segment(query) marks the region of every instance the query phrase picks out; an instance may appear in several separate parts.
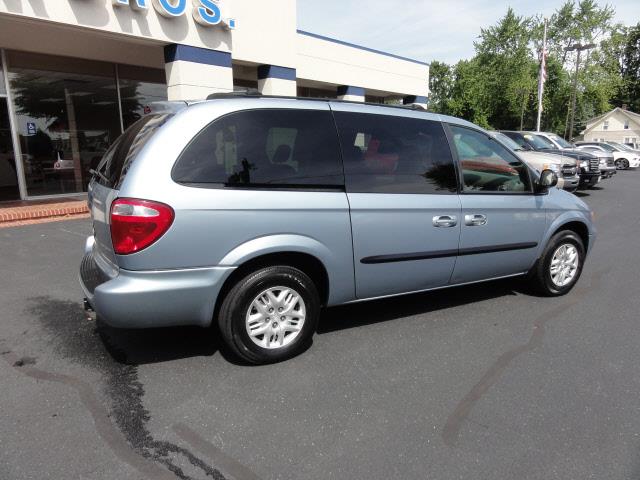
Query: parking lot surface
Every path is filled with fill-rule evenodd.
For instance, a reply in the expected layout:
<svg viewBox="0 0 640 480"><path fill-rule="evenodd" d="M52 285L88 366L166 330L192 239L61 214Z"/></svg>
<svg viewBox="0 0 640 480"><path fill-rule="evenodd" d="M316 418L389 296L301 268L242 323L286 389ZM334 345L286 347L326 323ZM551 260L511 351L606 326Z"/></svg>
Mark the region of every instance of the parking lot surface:
<svg viewBox="0 0 640 480"><path fill-rule="evenodd" d="M0 433L0 478L5 479L206 479L411 479L516 479L638 479L640 472L640 171L621 172L598 188L579 195L594 209L599 237L576 288L565 297L550 299L531 296L514 279L329 309L324 314L312 348L286 363L256 367L241 366L219 351L214 333L200 328L118 332L85 319L77 273L85 236L92 230L88 219L0 229Z"/></svg>

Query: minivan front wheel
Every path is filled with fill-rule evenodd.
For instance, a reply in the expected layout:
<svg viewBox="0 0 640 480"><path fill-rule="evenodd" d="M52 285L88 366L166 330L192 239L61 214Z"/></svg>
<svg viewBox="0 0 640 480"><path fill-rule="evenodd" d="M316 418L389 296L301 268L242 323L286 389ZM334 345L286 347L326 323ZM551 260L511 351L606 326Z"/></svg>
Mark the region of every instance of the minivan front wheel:
<svg viewBox="0 0 640 480"><path fill-rule="evenodd" d="M320 312L320 299L314 283L304 272L290 266L274 266L261 269L246 276L233 286L224 299L219 312L218 323L223 340L232 352L244 361L255 364L273 363L289 358L303 351L309 344L317 325Z"/></svg>
<svg viewBox="0 0 640 480"><path fill-rule="evenodd" d="M530 280L533 287L540 293L547 296L556 296L563 295L569 292L577 282L581 274L585 256L585 249L582 239L573 231L566 230L557 233L552 237L540 258L530 273Z"/></svg>

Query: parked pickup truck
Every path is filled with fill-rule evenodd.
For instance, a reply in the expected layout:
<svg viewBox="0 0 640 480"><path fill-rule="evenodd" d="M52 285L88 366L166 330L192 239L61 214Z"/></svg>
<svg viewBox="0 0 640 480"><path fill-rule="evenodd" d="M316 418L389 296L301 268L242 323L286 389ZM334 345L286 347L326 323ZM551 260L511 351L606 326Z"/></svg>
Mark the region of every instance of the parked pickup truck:
<svg viewBox="0 0 640 480"><path fill-rule="evenodd" d="M598 157L586 151L574 148L570 149L565 149L559 148L549 139L534 132L520 131L501 131L507 136L512 139L523 148L561 156L566 159L571 158L578 162L580 181L578 188L588 188L594 186L600 182L601 178L600 161Z"/></svg>
<svg viewBox="0 0 640 480"><path fill-rule="evenodd" d="M578 162L572 158L565 158L558 155L543 152L528 150L523 147L503 133L495 131L490 133L494 138L503 144L519 156L531 167L540 172L546 169L554 171L558 178L558 183L556 187L572 192L578 189L580 181Z"/></svg>

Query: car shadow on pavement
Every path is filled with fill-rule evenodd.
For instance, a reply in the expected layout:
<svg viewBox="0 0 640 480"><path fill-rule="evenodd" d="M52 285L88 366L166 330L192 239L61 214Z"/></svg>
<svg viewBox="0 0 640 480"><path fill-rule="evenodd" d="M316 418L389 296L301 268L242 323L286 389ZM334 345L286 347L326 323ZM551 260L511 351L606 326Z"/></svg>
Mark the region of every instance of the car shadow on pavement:
<svg viewBox="0 0 640 480"><path fill-rule="evenodd" d="M521 292L526 294L521 279L517 278L507 279L444 289L352 304L328 308L322 314L317 332L321 334L346 329L359 327L409 316L418 315L509 295L514 295Z"/></svg>
<svg viewBox="0 0 640 480"><path fill-rule="evenodd" d="M220 350L218 339L211 329L196 327L173 327L146 329L119 329L110 327L97 319L98 333L106 349L113 359L120 363L131 365L139 365L165 362L189 357L206 356L211 356Z"/></svg>
<svg viewBox="0 0 640 480"><path fill-rule="evenodd" d="M509 295L515 295L523 290L521 279L515 278L432 291L334 307L323 310L316 333L321 334L345 329L365 326L409 316L422 314ZM215 328L179 327L131 330L111 328L98 320L98 331L107 350L114 360L123 364L136 365L165 362L183 358L221 354L226 361L236 365L249 366L231 354L221 345Z"/></svg>

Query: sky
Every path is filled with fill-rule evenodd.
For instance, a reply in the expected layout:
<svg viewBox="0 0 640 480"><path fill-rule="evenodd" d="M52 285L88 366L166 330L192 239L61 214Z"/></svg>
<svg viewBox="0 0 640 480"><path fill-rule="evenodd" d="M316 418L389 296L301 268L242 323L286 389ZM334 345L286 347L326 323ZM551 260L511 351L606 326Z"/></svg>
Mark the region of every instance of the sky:
<svg viewBox="0 0 640 480"><path fill-rule="evenodd" d="M298 29L307 31L426 62L437 60L455 64L459 59L471 58L474 54L473 43L480 33L480 29L493 25L505 14L509 5L521 16L540 14L550 17L561 5L563 0L516 0L509 2L501 2L493 0L297 0ZM616 10L615 20L629 26L640 22L640 0L617 0L613 3Z"/></svg>

